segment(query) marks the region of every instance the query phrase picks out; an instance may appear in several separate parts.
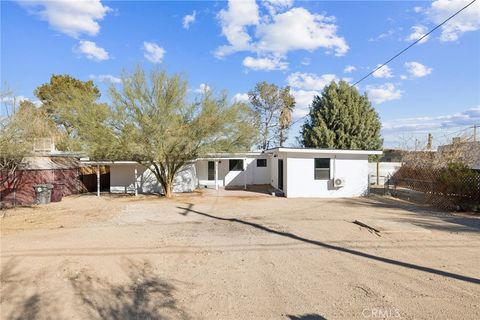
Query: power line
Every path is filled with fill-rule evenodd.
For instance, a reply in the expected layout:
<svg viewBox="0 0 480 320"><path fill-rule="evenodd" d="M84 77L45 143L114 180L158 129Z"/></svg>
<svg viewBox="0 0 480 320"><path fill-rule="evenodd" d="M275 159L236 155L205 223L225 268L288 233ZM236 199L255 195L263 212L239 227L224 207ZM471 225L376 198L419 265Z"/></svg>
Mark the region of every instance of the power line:
<svg viewBox="0 0 480 320"><path fill-rule="evenodd" d="M353 86L357 85L359 83L390 62L402 54L409 49L414 45L422 40L439 28L454 17L474 3L477 0L473 0L465 6L456 12L441 23L435 27L418 39L401 51L395 55L387 61L379 66L359 80L353 84Z"/></svg>
<svg viewBox="0 0 480 320"><path fill-rule="evenodd" d="M473 0L445 20L418 39L401 51L384 63L379 66L369 73L353 84L352 86L356 85L367 78L375 72L381 68L386 65L399 56L409 49L414 45L422 40L428 36L443 25L450 20L477 1L478 0ZM301 121L309 115L307 114L292 122L291 126Z"/></svg>

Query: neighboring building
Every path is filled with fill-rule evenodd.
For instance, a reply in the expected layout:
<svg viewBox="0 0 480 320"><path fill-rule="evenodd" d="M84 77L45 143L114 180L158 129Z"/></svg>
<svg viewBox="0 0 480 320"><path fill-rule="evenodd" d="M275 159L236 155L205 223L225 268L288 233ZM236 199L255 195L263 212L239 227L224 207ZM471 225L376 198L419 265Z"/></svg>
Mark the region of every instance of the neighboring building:
<svg viewBox="0 0 480 320"><path fill-rule="evenodd" d="M466 141L459 138L453 138L451 144L439 146L437 150L438 150L438 156L445 160L445 162L461 162L466 164L471 168L476 170L480 170L480 141Z"/></svg>
<svg viewBox="0 0 480 320"><path fill-rule="evenodd" d="M420 158L422 159L426 159L432 162L435 157L437 151L429 149L423 150L416 150L418 151L413 150L391 149L383 149L383 155L380 157L379 162L390 162L399 163L411 161L411 160Z"/></svg>
<svg viewBox="0 0 480 320"><path fill-rule="evenodd" d="M80 154L67 152L58 151L55 146L52 138L36 138L33 143L32 156L24 158L18 168L11 174L7 177L0 175L0 195L0 208L21 205L30 205L35 203L36 197L34 186L40 184L51 184L53 187L51 201L60 201L63 196L85 192L92 192L97 190L97 167L90 168L82 164L80 160ZM109 187L110 179L107 167L99 167L100 189L105 188L109 191Z"/></svg>
<svg viewBox="0 0 480 320"><path fill-rule="evenodd" d="M386 184L389 178L393 176L396 171L402 166L402 162L369 162L369 170L370 184L373 184L381 186Z"/></svg>
<svg viewBox="0 0 480 320"><path fill-rule="evenodd" d="M399 149L385 149L384 148L382 157L379 160L379 162L402 162L403 158L403 156L406 151Z"/></svg>
<svg viewBox="0 0 480 320"><path fill-rule="evenodd" d="M53 184L53 192L58 196L53 199L59 199L63 196L80 193L81 187L79 176L80 163L78 158L62 156L39 156L37 157L26 157L23 161L21 168L15 172L13 177L0 186L0 206L30 205L34 203L35 199L35 193L34 186L38 184Z"/></svg>
<svg viewBox="0 0 480 320"><path fill-rule="evenodd" d="M182 171L176 177L174 185L174 192L190 192L197 188L245 188L249 185L269 185L274 189L281 191L285 197L351 197L365 195L368 191L368 155L380 155L382 151L342 150L310 149L292 148L274 148L260 152L211 154L207 157L197 159L186 165ZM92 166L107 166L110 173L110 193L157 193L162 191L152 172L138 163L127 161L105 162L85 161L84 165Z"/></svg>

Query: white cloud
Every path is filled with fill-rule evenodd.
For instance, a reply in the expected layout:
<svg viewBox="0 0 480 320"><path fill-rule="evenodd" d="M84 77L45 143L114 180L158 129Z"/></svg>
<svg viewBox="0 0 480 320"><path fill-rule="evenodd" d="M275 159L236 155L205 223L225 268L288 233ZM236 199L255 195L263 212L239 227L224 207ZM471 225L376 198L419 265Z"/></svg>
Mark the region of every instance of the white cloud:
<svg viewBox="0 0 480 320"><path fill-rule="evenodd" d="M165 49L164 49L153 42L145 42L147 41L143 42L144 51L144 57L149 61L153 63L161 63L165 54Z"/></svg>
<svg viewBox="0 0 480 320"><path fill-rule="evenodd" d="M199 93L205 93L211 91L211 87L204 83L201 83L198 88L194 90L194 92Z"/></svg>
<svg viewBox="0 0 480 320"><path fill-rule="evenodd" d="M431 73L433 69L422 64L418 62L412 62L414 61L410 62L406 62L404 65L407 70L408 73L413 77L423 77L430 74Z"/></svg>
<svg viewBox="0 0 480 320"><path fill-rule="evenodd" d="M29 98L26 97L22 95L17 95L19 96L5 96L0 99L0 100L2 103L13 104L18 104L24 101L29 101Z"/></svg>
<svg viewBox="0 0 480 320"><path fill-rule="evenodd" d="M234 101L232 102L242 102L246 103L249 102L249 97L247 93L239 93L235 94L232 100Z"/></svg>
<svg viewBox="0 0 480 320"><path fill-rule="evenodd" d="M185 15L183 18L183 23L182 21L183 27L183 28L188 30L191 24L193 24L196 20L196 12L195 10L189 15Z"/></svg>
<svg viewBox="0 0 480 320"><path fill-rule="evenodd" d="M392 71L393 70L389 68L388 65L384 65L384 66L374 72L373 75L376 78L389 78L393 77ZM377 69L380 65L380 64L376 66Z"/></svg>
<svg viewBox="0 0 480 320"><path fill-rule="evenodd" d="M253 70L262 70L267 71L280 70L284 70L288 68L288 63L282 60L282 58L274 58L276 57L271 58L267 57L261 58L255 58L248 56L243 59L242 65L246 67Z"/></svg>
<svg viewBox="0 0 480 320"><path fill-rule="evenodd" d="M344 69L344 73L350 73L356 70L356 67L351 65L347 65Z"/></svg>
<svg viewBox="0 0 480 320"><path fill-rule="evenodd" d="M79 53L85 55L88 59L97 61L101 61L108 60L109 58L109 53L103 48L97 46L95 42L85 40L81 40L78 46L75 50Z"/></svg>
<svg viewBox="0 0 480 320"><path fill-rule="evenodd" d="M9 105L15 105L16 108L21 102L26 101L30 101L35 105L38 107L42 105L41 101L37 100L33 100L33 101L26 97L22 95L17 95L19 96L5 96L0 99L0 102Z"/></svg>
<svg viewBox="0 0 480 320"><path fill-rule="evenodd" d="M375 37L372 37L367 40L370 42L375 42L388 37L392 36L395 32L395 30L394 29L390 29L386 32L382 33Z"/></svg>
<svg viewBox="0 0 480 320"><path fill-rule="evenodd" d="M237 51L247 50L251 49L250 45L251 38L247 31L247 27L253 25L257 25L260 19L259 16L258 7L255 0L247 0L245 1L228 1L228 10L221 10L218 15L222 29L222 33L226 38L230 45L221 46L217 50L215 54L217 57L221 57Z"/></svg>
<svg viewBox="0 0 480 320"><path fill-rule="evenodd" d="M95 80L102 82L116 84L122 83L122 79L119 78L112 75L106 74L94 75L92 74L88 76L90 79Z"/></svg>
<svg viewBox="0 0 480 320"><path fill-rule="evenodd" d="M401 76L400 74L400 79L403 80L409 79L408 78L408 76L403 74Z"/></svg>
<svg viewBox="0 0 480 320"><path fill-rule="evenodd" d="M425 9L419 6L417 6L413 8L413 11L417 13L419 13L423 11Z"/></svg>
<svg viewBox="0 0 480 320"><path fill-rule="evenodd" d="M222 28L222 32L229 44L221 46L215 51L215 55L220 58L233 53L243 51L256 53L258 58L275 57L279 60L285 59L289 51L304 50L313 51L322 47L339 56L346 54L349 48L344 38L337 35L337 26L333 23L335 18L317 14L313 14L301 7L290 8L292 1L273 1L261 2L267 8L268 14L261 16L257 3L252 0L246 1L228 1L228 8L220 11L218 17Z"/></svg>
<svg viewBox="0 0 480 320"><path fill-rule="evenodd" d="M97 35L100 29L99 23L111 9L103 5L100 0L77 1L67 0L31 0L25 1L19 1L20 5L26 8L30 13L40 17L41 20L47 21L52 28L77 39L81 34L86 34L92 36Z"/></svg>
<svg viewBox="0 0 480 320"><path fill-rule="evenodd" d="M478 0L458 15L458 16L451 20L441 27L440 41L456 41L464 32L475 31L480 29L480 2ZM437 0L432 2L430 7L425 10L425 13L430 21L435 24L439 24L466 5L469 1L461 0Z"/></svg>
<svg viewBox="0 0 480 320"><path fill-rule="evenodd" d="M293 118L297 119L303 117L307 115L310 109L313 99L316 95L320 95L321 94L317 91L313 90L296 90L292 89L291 92L295 99L295 107L293 113Z"/></svg>
<svg viewBox="0 0 480 320"><path fill-rule="evenodd" d="M455 127L472 125L480 122L480 106L479 106L460 112L448 115L438 116L431 116L411 118L396 119L388 121L382 122L382 130L386 132L418 131L432 130L446 128L453 128Z"/></svg>
<svg viewBox="0 0 480 320"><path fill-rule="evenodd" d="M256 32L260 40L257 44L257 50L264 52L271 52L279 54L285 54L289 51L298 50L307 50L312 51L320 48L324 48L335 51L335 54L339 56L345 55L349 48L344 38L337 35L337 27L335 24L326 22L327 17L317 14L313 14L303 8L293 8L286 12L272 16L272 23L263 23L258 26Z"/></svg>
<svg viewBox="0 0 480 320"><path fill-rule="evenodd" d="M304 73L296 72L289 75L287 79L288 85L292 87L309 91L315 90L318 91L324 90L322 89L331 82L338 79L334 74L328 74L318 75L310 73Z"/></svg>
<svg viewBox="0 0 480 320"><path fill-rule="evenodd" d="M428 32L428 28L422 25L418 25L411 27L411 29L412 31L410 35L403 40L407 41L411 41L411 42L415 41L419 39L423 36ZM417 43L422 44L428 41L429 36L427 36Z"/></svg>
<svg viewBox="0 0 480 320"><path fill-rule="evenodd" d="M292 0L263 0L262 2L269 12L272 15L285 10L291 7L292 7L294 1Z"/></svg>
<svg viewBox="0 0 480 320"><path fill-rule="evenodd" d="M403 92L395 87L395 85L391 83L385 83L384 85L374 86L367 86L366 89L369 98L373 103L378 104L389 101L400 99Z"/></svg>

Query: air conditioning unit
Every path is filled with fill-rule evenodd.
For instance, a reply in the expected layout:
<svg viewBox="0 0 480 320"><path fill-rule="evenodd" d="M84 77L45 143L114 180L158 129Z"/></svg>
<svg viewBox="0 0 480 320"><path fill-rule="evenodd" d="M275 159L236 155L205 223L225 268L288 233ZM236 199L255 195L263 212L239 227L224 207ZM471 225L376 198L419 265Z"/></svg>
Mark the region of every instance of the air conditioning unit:
<svg viewBox="0 0 480 320"><path fill-rule="evenodd" d="M344 187L345 185L345 178L334 178L333 181L334 187L338 188L340 187Z"/></svg>

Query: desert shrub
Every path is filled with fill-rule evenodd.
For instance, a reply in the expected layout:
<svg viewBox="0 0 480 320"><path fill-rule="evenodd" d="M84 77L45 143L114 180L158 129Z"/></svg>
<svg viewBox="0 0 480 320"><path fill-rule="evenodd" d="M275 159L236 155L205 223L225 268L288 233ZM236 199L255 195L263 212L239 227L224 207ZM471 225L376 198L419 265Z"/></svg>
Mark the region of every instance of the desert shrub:
<svg viewBox="0 0 480 320"><path fill-rule="evenodd" d="M455 209L465 211L480 209L480 173L461 163L449 163L448 165L438 168L408 164L403 165L394 175L392 180L395 185L426 193L428 201L432 204L439 206L443 209Z"/></svg>

